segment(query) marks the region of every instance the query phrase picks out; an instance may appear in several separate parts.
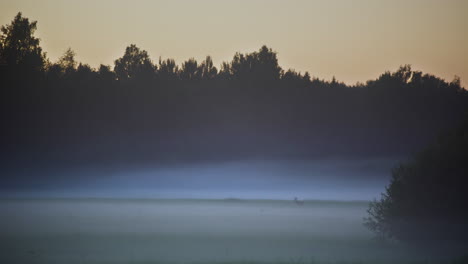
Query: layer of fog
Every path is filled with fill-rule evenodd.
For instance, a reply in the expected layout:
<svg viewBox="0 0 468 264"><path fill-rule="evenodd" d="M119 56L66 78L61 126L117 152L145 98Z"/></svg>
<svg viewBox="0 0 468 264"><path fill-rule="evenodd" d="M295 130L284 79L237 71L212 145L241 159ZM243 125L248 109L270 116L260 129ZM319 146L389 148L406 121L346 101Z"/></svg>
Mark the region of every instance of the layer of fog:
<svg viewBox="0 0 468 264"><path fill-rule="evenodd" d="M303 205L297 205L293 201L237 200L162 200L106 199L44 199L40 200L0 200L0 213L2 220L0 227L0 242L3 252L0 256L1 263L134 263L181 262L185 263L239 261L306 262L310 260L327 261L388 261L418 258L418 252L399 245L377 243L372 239L372 235L361 223L367 207L367 202L336 202L308 201Z"/></svg>
<svg viewBox="0 0 468 264"><path fill-rule="evenodd" d="M329 159L302 161L242 161L218 163L200 163L169 165L156 165L152 167L134 167L83 169L71 169L67 171L55 172L43 172L39 175L30 176L20 183L12 183L1 192L2 196L37 197L114 197L137 198L211 198L274 199L284 199L289 200L295 197L303 199L338 200L370 200L379 196L389 181L392 167L397 163L396 159Z"/></svg>

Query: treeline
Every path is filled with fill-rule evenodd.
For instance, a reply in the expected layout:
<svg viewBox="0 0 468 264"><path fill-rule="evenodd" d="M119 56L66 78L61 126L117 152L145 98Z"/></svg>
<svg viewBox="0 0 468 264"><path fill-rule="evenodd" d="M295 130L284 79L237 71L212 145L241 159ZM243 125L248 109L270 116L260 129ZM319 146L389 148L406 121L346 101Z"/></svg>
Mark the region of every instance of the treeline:
<svg viewBox="0 0 468 264"><path fill-rule="evenodd" d="M124 162L171 162L221 159L262 158L295 158L332 155L406 155L422 146L442 129L457 124L468 110L468 96L457 77L451 83L430 74L411 70L410 66L403 66L394 72L385 72L378 79L350 86L335 80L327 81L280 67L275 52L265 46L252 53L236 53L231 61L223 63L218 70L208 55L201 63L192 58L178 65L171 59L152 61L148 53L134 45L128 46L121 58L116 59L113 66L101 65L96 69L75 60L75 53L69 48L57 62L51 62L41 48L39 39L33 36L37 26L19 13L10 24L3 26L0 38L1 115L2 121L1 144L2 168L49 166L65 166L88 164L120 164Z"/></svg>

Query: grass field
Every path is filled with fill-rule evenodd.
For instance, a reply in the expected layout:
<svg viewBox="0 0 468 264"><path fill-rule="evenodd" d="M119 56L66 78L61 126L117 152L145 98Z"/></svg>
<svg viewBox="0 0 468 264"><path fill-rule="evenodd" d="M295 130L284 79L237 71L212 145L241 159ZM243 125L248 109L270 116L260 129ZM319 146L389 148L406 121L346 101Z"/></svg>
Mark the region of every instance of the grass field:
<svg viewBox="0 0 468 264"><path fill-rule="evenodd" d="M367 202L306 201L304 205L297 205L292 201L226 199L222 200L155 199L8 199L0 201L0 263L211 263L403 263L440 261L444 262L463 252L463 248L441 249L437 252L393 243L385 243L374 240L372 234L362 226L362 218L366 215Z"/></svg>

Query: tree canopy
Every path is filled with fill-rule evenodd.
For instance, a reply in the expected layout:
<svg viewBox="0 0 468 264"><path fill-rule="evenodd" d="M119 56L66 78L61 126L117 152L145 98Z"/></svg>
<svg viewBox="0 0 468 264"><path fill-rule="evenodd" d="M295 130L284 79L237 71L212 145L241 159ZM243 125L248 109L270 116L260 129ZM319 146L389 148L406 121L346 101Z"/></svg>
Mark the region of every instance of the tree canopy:
<svg viewBox="0 0 468 264"><path fill-rule="evenodd" d="M18 13L10 24L1 27L0 44L0 62L1 62L7 65L11 68L16 68L20 66L29 70L42 70L45 63L45 56L40 45L40 40L33 35L37 28L37 21L30 22L28 18L23 17L22 13Z"/></svg>
<svg viewBox="0 0 468 264"><path fill-rule="evenodd" d="M148 53L144 50L140 50L136 45L132 44L127 47L123 56L115 61L115 65L114 70L118 79L123 81L125 80L137 78L150 78L154 73L156 68L149 57Z"/></svg>
<svg viewBox="0 0 468 264"><path fill-rule="evenodd" d="M468 118L461 125L439 137L435 142L417 154L410 160L393 169L391 182L379 201L372 202L368 210L369 216L366 220L366 225L380 236L410 241L431 241L466 240L468 233L465 226L468 221L468 212L465 205L468 198Z"/></svg>
<svg viewBox="0 0 468 264"><path fill-rule="evenodd" d="M231 63L226 65L223 70L226 73L236 79L245 81L256 82L272 81L280 79L282 71L278 63L276 53L266 46L262 46L259 51L247 54L236 53Z"/></svg>

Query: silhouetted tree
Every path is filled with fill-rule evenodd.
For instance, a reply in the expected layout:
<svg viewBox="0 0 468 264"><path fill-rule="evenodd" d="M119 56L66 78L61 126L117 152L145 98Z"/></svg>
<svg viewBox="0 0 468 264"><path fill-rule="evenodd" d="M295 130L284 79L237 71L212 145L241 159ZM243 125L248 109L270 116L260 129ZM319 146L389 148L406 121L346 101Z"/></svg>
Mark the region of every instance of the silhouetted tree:
<svg viewBox="0 0 468 264"><path fill-rule="evenodd" d="M276 53L266 46L262 46L259 51L247 54L236 53L231 63L223 66L223 72L228 72L235 79L252 82L261 82L278 80L280 78L280 74L282 70L278 64Z"/></svg>
<svg viewBox="0 0 468 264"><path fill-rule="evenodd" d="M304 82L306 82L308 84L310 83L311 79L309 72L306 71L302 78Z"/></svg>
<svg viewBox="0 0 468 264"><path fill-rule="evenodd" d="M1 26L0 45L0 62L7 64L10 68L17 69L20 67L25 70L41 71L43 69L45 62L45 55L42 51L42 49L39 45L40 41L38 38L34 37L34 33L37 28L37 21L30 22L28 18L23 18L21 12L19 12L11 23L10 25Z"/></svg>
<svg viewBox="0 0 468 264"><path fill-rule="evenodd" d="M116 78L115 73L111 70L110 66L101 64L99 67L98 71L99 79L106 84L109 84L116 80Z"/></svg>
<svg viewBox="0 0 468 264"><path fill-rule="evenodd" d="M210 80L216 78L217 74L217 69L213 64L213 62L210 56L207 56L204 61L200 64L198 71L201 75L201 78L205 80Z"/></svg>
<svg viewBox="0 0 468 264"><path fill-rule="evenodd" d="M122 81L137 78L149 78L153 77L155 72L156 68L149 57L148 53L144 50L140 50L136 45L132 44L126 48L125 52L122 58L115 60L115 65L114 70L118 79Z"/></svg>
<svg viewBox="0 0 468 264"><path fill-rule="evenodd" d="M266 46L262 46L257 54L258 59L258 69L256 73L260 75L260 76L264 76L267 79L277 80L280 78L280 74L282 70L278 63L277 56L276 52Z"/></svg>
<svg viewBox="0 0 468 264"><path fill-rule="evenodd" d="M199 69L197 61L193 58L190 58L190 59L182 63L182 66L180 72L180 78L183 80L188 80L186 81L195 80L200 80L201 78L202 73Z"/></svg>
<svg viewBox="0 0 468 264"><path fill-rule="evenodd" d="M419 153L411 160L401 164L393 170L391 182L379 201L372 202L368 210L369 217L365 219L366 226L380 236L413 241L427 241L465 240L468 235L466 224L468 220L468 212L465 207L468 196L468 118L461 126L443 135L434 143ZM408 81L409 77L399 75L399 79Z"/></svg>
<svg viewBox="0 0 468 264"><path fill-rule="evenodd" d="M54 84L52 83L58 84L59 80L64 81L71 80L73 76L77 69L77 63L75 59L76 53L70 48L68 48L61 57L60 57L56 63L48 63L46 69L46 76L50 84Z"/></svg>
<svg viewBox="0 0 468 264"><path fill-rule="evenodd" d="M223 80L227 80L231 79L232 75L231 74L230 63L228 62L222 62L219 73L218 72L218 77Z"/></svg>
<svg viewBox="0 0 468 264"><path fill-rule="evenodd" d="M300 74L302 73L299 73L292 69L288 69L288 71L282 73L281 76L281 80L291 85L300 85L305 86L310 84L310 76L308 72L304 72L306 73L303 75Z"/></svg>
<svg viewBox="0 0 468 264"><path fill-rule="evenodd" d="M75 59L76 53L70 48L69 47L59 59L57 63L57 65L59 65L62 70L64 75L70 75L74 73L76 71L77 63Z"/></svg>
<svg viewBox="0 0 468 264"><path fill-rule="evenodd" d="M73 78L76 83L80 85L93 86L96 80L97 80L98 74L93 68L87 64L84 64L80 63L76 69Z"/></svg>
<svg viewBox="0 0 468 264"><path fill-rule="evenodd" d="M163 60L160 57L159 62L159 67L157 72L158 74L159 79L164 81L169 80L173 80L178 79L179 72L179 68L178 67L173 59L169 59Z"/></svg>

